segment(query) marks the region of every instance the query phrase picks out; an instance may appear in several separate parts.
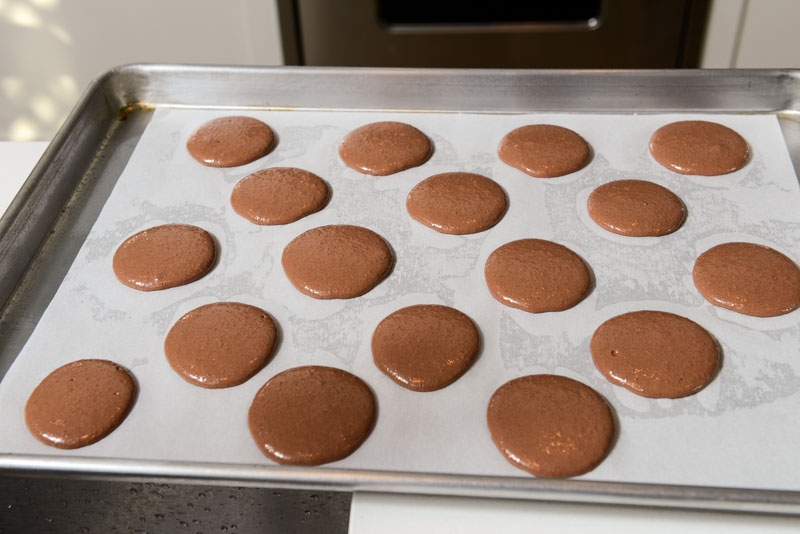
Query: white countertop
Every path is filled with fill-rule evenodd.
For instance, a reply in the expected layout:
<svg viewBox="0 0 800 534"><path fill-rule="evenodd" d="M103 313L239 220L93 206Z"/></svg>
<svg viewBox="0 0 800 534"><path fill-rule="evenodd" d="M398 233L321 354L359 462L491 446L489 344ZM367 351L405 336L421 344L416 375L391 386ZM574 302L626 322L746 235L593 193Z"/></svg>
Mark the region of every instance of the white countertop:
<svg viewBox="0 0 800 534"><path fill-rule="evenodd" d="M350 533L443 533L452 532L465 533L503 532L509 534L541 530L549 533L590 532L597 534L644 530L650 534L681 532L685 534L717 532L733 533L748 532L800 532L800 518L794 518L745 514L577 504L427 496L376 494L355 494L350 517ZM47 146L47 142L0 142L0 213L5 210Z"/></svg>

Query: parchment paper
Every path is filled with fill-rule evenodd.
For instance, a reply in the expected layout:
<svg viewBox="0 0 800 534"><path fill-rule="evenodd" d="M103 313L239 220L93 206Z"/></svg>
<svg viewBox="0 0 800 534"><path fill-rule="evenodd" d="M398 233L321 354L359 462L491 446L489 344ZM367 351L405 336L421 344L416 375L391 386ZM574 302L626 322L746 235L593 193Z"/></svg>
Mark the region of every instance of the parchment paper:
<svg viewBox="0 0 800 534"><path fill-rule="evenodd" d="M800 260L800 192L776 118L769 115L644 115L396 113L319 111L241 111L271 124L279 139L274 152L250 165L229 169L206 168L190 158L184 145L193 129L213 117L235 114L228 110L158 108L56 296L0 386L0 453L255 464L269 464L249 435L246 412L257 390L276 373L296 365L319 364L343 368L357 374L374 389L380 409L375 431L357 452L332 467L478 475L529 476L509 465L492 444L484 417L493 390L512 378L533 373L556 373L578 379L599 391L611 403L619 422L618 440L607 459L583 479L800 490L800 415L800 310L773 319L752 318L710 306L695 289L690 275L695 257L712 246L732 239L762 243ZM702 325L718 340L723 352L722 368L712 384L698 394L679 400L648 400L608 383L592 365L588 343L596 327L614 315L637 309L663 310L683 315ZM173 322L200 304L226 300L245 302L267 310L279 325L282 339L271 362L245 385L209 391L186 383L167 365L162 342ZM141 389L131 414L117 430L96 444L73 451L58 451L36 441L25 428L23 406L34 387L55 368L81 358L108 358L129 368ZM478 361L461 379L443 390L427 393L406 391L379 372L372 362L369 340L378 322L399 307L419 303L441 303L461 309L479 325L483 345ZM359 224L378 232L392 245L397 260L391 275L367 295L353 300L319 301L301 294L290 285L279 263L284 245L307 229L331 223ZM504 307L489 295L482 275L486 256L505 242L526 237L550 238L582 255L592 269L596 284L587 299L565 312L532 314ZM218 264L209 275L187 286L145 294L121 285L114 276L110 263L118 244L135 232L169 222L197 224L214 234L221 250ZM496 228L470 236L443 236L409 218L404 199L413 186L430 175L451 171L477 172L496 180L508 193L511 207ZM687 204L688 220L678 232L661 238L625 238L603 231L588 218L585 203L593 187L622 178L646 179L667 186ZM744 169L721 177L686 177L661 168L647 152L648 137L662 124L688 118L707 118L740 131L752 148L752 159ZM286 226L258 227L235 214L228 200L235 183L253 171L272 166L297 166L318 174L330 184L333 196L325 210ZM436 151L425 165L387 177L368 177L346 167L337 156L338 143L352 128L377 120L400 120L417 126L432 139ZM558 124L578 131L593 147L593 161L581 171L555 179L534 179L502 163L495 154L500 138L515 127L533 123Z"/></svg>

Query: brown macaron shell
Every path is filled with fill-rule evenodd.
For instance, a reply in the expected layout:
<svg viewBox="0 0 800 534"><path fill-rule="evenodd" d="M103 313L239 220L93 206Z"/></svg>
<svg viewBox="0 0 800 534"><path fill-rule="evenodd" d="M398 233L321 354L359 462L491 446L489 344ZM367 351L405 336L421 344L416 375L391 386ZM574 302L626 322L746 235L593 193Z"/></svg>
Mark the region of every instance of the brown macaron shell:
<svg viewBox="0 0 800 534"><path fill-rule="evenodd" d="M413 391L434 391L448 386L464 374L476 359L480 344L479 333L474 323L467 315L451 307L439 305L413 305L395 311L382 320L374 331L371 344L374 363L381 371L398 384Z"/></svg>
<svg viewBox="0 0 800 534"><path fill-rule="evenodd" d="M355 375L339 369L322 366L305 366L288 369L271 378L257 393L250 407L248 421L251 434L260 450L269 458L281 464L310 466L328 463L343 459L357 450L370 434L375 422L377 411L375 397L368 385Z"/></svg>
<svg viewBox="0 0 800 534"><path fill-rule="evenodd" d="M255 118L243 116L230 116L217 118L206 122L191 134L186 145L188 151L193 158L202 164L211 167L232 167L244 165L252 162L268 154L274 146L275 138L272 129L266 124Z"/></svg>
<svg viewBox="0 0 800 534"><path fill-rule="evenodd" d="M695 262L692 273L694 284L702 296L713 305L747 315L758 317L773 317L789 313L800 306L800 269L792 260L783 254L769 247L757 244L744 242L731 242L718 245L702 253Z"/></svg>
<svg viewBox="0 0 800 534"><path fill-rule="evenodd" d="M129 413L135 400L137 388L134 379L128 371L114 362L98 359L86 359L72 362L56 369L41 381L31 394L25 406L25 421L32 435L44 444L61 449L74 449L90 445L104 438L120 425Z"/></svg>
<svg viewBox="0 0 800 534"><path fill-rule="evenodd" d="M512 465L537 477L564 478L585 474L599 465L610 451L616 433L614 417L608 403L593 389L575 380L557 375L542 374L524 376L507 382L495 391L490 400L487 412L487 423L494 445Z"/></svg>
<svg viewBox="0 0 800 534"><path fill-rule="evenodd" d="M588 266L576 253L564 246L550 241L539 239L523 239L504 244L493 251L486 260L484 272L487 287L494 298L505 305L533 313L561 311L571 308L586 297L591 288L591 276Z"/></svg>
<svg viewBox="0 0 800 534"><path fill-rule="evenodd" d="M344 299L358 297L368 292L389 274L394 262L390 247L378 234L364 227L349 225L329 225L308 230L294 239L285 247L282 257L282 266L287 277L298 290L307 295L319 299Z"/></svg>
<svg viewBox="0 0 800 534"><path fill-rule="evenodd" d="M462 172L450 172L431 176L418 184L411 190L406 199L406 207L410 216L417 221L441 233L462 235L480 232L491 228L502 218L508 208L508 200L502 188L493 180L478 174Z"/></svg>
<svg viewBox="0 0 800 534"><path fill-rule="evenodd" d="M170 366L187 382L205 388L224 388L242 384L263 368L272 357L277 337L277 328L268 313L258 307L236 302L219 302L198 307L183 315L169 330L164 343L164 351Z"/></svg>
<svg viewBox="0 0 800 534"><path fill-rule="evenodd" d="M649 145L650 153L659 164L675 172L686 175L714 176L727 174L740 169L746 165L751 154L747 142L735 131L723 125L711 121L691 120L674 122L661 127L652 135Z"/></svg>
<svg viewBox="0 0 800 534"><path fill-rule="evenodd" d="M719 349L715 340L703 327L684 317L667 312L645 310L626 313L610 319L597 328L590 342L590 349L595 366L611 383L623 387L643 397L658 398L682 398L696 393L704 388L715 378L719 365Z"/></svg>
<svg viewBox="0 0 800 534"><path fill-rule="evenodd" d="M210 233L203 229L192 225L180 224L167 224L147 229L128 238L118 247L114 255L112 264L116 277L126 286L142 291L156 291L184 285L199 279L209 272L214 265L217 253L216 243Z"/></svg>
<svg viewBox="0 0 800 534"><path fill-rule="evenodd" d="M599 226L608 231L619 235L635 237L662 236L675 232L684 222L686 214L685 208L680 198L668 189L655 183L641 180L617 180L599 186L592 191L587 200L587 207L589 215Z"/></svg>
<svg viewBox="0 0 800 534"><path fill-rule="evenodd" d="M275 167L258 171L247 176L237 183L232 192L230 200L232 208L241 216L256 224L263 225L279 225L291 223L320 210L324 207L329 197L329 189L326 183L316 175L303 169L283 167Z"/></svg>
<svg viewBox="0 0 800 534"><path fill-rule="evenodd" d="M536 124L523 126L512 131L505 135L498 146L498 156L505 163L533 177L540 178L554 178L575 172L586 166L591 158L591 150L589 145L579 134L567 128L549 124Z"/></svg>
<svg viewBox="0 0 800 534"><path fill-rule="evenodd" d="M344 138L339 147L340 158L348 166L362 173L377 176L383 176L392 174L421 165L428 160L433 150L432 143L426 135L415 127L405 123L393 121L385 121L367 124L353 130Z"/></svg>

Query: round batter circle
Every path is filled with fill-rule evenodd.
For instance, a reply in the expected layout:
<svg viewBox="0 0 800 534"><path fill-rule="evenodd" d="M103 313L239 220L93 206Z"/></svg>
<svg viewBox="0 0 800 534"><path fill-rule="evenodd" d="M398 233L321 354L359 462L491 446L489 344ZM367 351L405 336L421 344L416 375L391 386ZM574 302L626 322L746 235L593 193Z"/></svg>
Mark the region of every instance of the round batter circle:
<svg viewBox="0 0 800 534"><path fill-rule="evenodd" d="M197 161L204 165L211 167L232 167L244 165L252 162L268 154L274 146L275 138L272 129L266 124L255 118L243 116L230 116L217 118L206 122L193 132L187 141L186 147L191 156Z"/></svg>
<svg viewBox="0 0 800 534"><path fill-rule="evenodd" d="M327 184L315 174L298 168L276 167L258 171L249 175L238 182L233 189L230 200L233 208L238 214L256 224L263 225L280 225L294 222L323 208L329 197L329 190Z"/></svg>
<svg viewBox="0 0 800 534"><path fill-rule="evenodd" d="M675 172L686 175L716 176L730 173L740 169L747 163L750 155L748 143L735 131L723 125L714 122L695 120L674 122L661 127L652 135L649 145L650 153L659 164Z"/></svg>
<svg viewBox="0 0 800 534"><path fill-rule="evenodd" d="M363 295L372 289L387 276L393 264L393 256L388 244L376 233L364 227L349 225L329 225L308 230L294 239L285 247L282 257L282 266L290 282L302 293L318 299L341 299L352 298Z"/></svg>
<svg viewBox="0 0 800 534"><path fill-rule="evenodd" d="M406 200L406 207L409 214L415 220L441 233L462 235L476 233L489 229L500 220L507 210L508 202L505 192L495 181L481 175L463 172L448 172L434 175L417 184L409 193Z"/></svg>
<svg viewBox="0 0 800 534"><path fill-rule="evenodd" d="M355 170L369 175L382 176L393 174L426 163L432 152L432 145L428 137L422 132L409 124L393 121L384 121L367 124L353 130L344 138L339 147L339 155L345 164Z"/></svg>
<svg viewBox="0 0 800 534"><path fill-rule="evenodd" d="M258 307L236 302L219 302L198 307L183 315L170 329L165 339L164 350L168 361L173 370L189 383L206 388L224 388L242 384L263 368L272 356L277 337L277 328L268 313Z"/></svg>
<svg viewBox="0 0 800 534"><path fill-rule="evenodd" d="M126 239L117 249L113 257L112 268L120 282L129 287L142 291L152 291L166 289L187 284L201 278L211 270L216 259L216 244L210 233L203 229L192 225L180 224L166 224L144 230Z"/></svg>
<svg viewBox="0 0 800 534"><path fill-rule="evenodd" d="M615 433L614 419L609 405L595 390L577 381L563 376L542 374L524 376L507 382L495 391L490 400L487 412L487 423L494 445L512 465L537 477L561 478L572 477L587 473L599 465L610 451Z"/></svg>
<svg viewBox="0 0 800 534"><path fill-rule="evenodd" d="M590 146L579 134L567 128L549 124L525 125L508 133L503 137L498 147L498 156L505 163L533 177L540 178L552 178L572 173L584 167L589 163L591 156Z"/></svg>
<svg viewBox="0 0 800 534"><path fill-rule="evenodd" d="M476 359L480 343L478 330L473 321L465 314L451 307L439 305L414 305L397 310L382 320L374 331L371 344L374 363L386 375L401 386L414 391L432 391L444 388L454 382L466 372Z"/></svg>
<svg viewBox="0 0 800 534"><path fill-rule="evenodd" d="M44 444L61 449L75 449L95 443L108 435L123 422L133 405L136 394L136 384L129 372L121 366L111 361L98 359L85 359L72 362L56 369L43 379L30 395L25 407L25 421L32 435Z"/></svg>
<svg viewBox="0 0 800 534"><path fill-rule="evenodd" d="M591 276L588 266L576 253L564 246L550 241L539 239L522 239L502 245L490 254L485 264L484 274L488 289L494 298L505 305L534 313L561 311L571 308L586 297L591 288Z"/></svg>
<svg viewBox="0 0 800 534"><path fill-rule="evenodd" d="M704 389L713 379L719 366L719 349L714 339L703 327L684 317L667 312L643 310L623 314L610 319L597 328L590 342L590 349L595 367L612 383L625 388L641 396L652 398L683 398Z"/></svg>
<svg viewBox="0 0 800 534"><path fill-rule="evenodd" d="M356 376L343 370L322 366L305 366L288 369L271 378L257 393L250 407L248 421L251 434L260 450L269 458L281 464L298 465L319 465L343 459L357 450L370 434L376 418L376 400L369 386Z"/></svg>
<svg viewBox="0 0 800 534"><path fill-rule="evenodd" d="M718 245L702 253L695 262L692 274L695 286L703 297L713 305L747 315L759 317L772 317L787 314L800 306L800 270L792 260L783 254L769 247L748 242L732 242Z"/></svg>
<svg viewBox="0 0 800 534"><path fill-rule="evenodd" d="M592 191L587 200L587 207L590 217L601 227L615 234L634 237L661 236L675 232L685 221L685 208L680 198L668 189L655 183L641 180L617 180L599 186Z"/></svg>

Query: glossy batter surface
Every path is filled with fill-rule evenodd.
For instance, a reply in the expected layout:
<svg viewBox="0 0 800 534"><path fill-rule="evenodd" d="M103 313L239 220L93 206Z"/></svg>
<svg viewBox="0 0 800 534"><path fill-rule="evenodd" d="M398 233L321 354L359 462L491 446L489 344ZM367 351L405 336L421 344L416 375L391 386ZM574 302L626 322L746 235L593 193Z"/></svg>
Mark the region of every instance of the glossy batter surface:
<svg viewBox="0 0 800 534"><path fill-rule="evenodd" d="M474 323L467 315L451 307L439 305L414 305L395 311L380 322L372 336L372 353L375 364L386 375L400 385L414 391L431 391L443 388L454 382L467 371L477 357L480 343L478 331Z"/></svg>
<svg viewBox="0 0 800 534"><path fill-rule="evenodd" d="M352 131L344 138L339 147L339 153L342 160L346 165L362 173L379 176L390 175L425 163L431 155L433 148L431 142L425 134L409 124L393 121L385 121L367 124Z"/></svg>
<svg viewBox="0 0 800 534"><path fill-rule="evenodd" d="M247 164L268 154L273 147L275 139L272 129L266 124L252 117L240 116L231 116L214 119L205 123L192 133L187 142L187 150L193 158L204 165L212 167L233 167Z"/></svg>
<svg viewBox="0 0 800 534"><path fill-rule="evenodd" d="M506 134L499 144L498 155L503 162L535 178L550 178L565 175L576 171L587 165L591 157L591 150L587 142L578 134L570 129L555 125L545 124L537 124L520 127Z"/></svg>
<svg viewBox="0 0 800 534"><path fill-rule="evenodd" d="M708 121L680 121L665 125L657 130L651 138L649 148L654 159L663 166L681 174L711 176L726 174L742 168L749 160L749 147L746 141L735 131L723 125Z"/></svg>
<svg viewBox="0 0 800 534"><path fill-rule="evenodd" d="M152 291L170 288L190 283L202 277L210 271L214 265L217 252L214 238L205 230L196 226L181 224L168 224L147 229L128 238L117 249L113 258L113 269L119 281L131 288L143 291Z"/></svg>
<svg viewBox="0 0 800 534"><path fill-rule="evenodd" d="M490 400L487 412L487 424L495 446L511 464L538 477L566 478L576 476L589 472L602 462L610 450L615 433L615 424L610 407L595 390L579 382L563 376L543 374L525 376L509 381L496 390Z"/></svg>
<svg viewBox="0 0 800 534"><path fill-rule="evenodd" d="M573 307L587 295L591 287L591 277L588 266L576 253L564 246L550 241L538 239L522 239L505 244L493 251L487 259L484 270L487 287L494 298L505 305L534 313L560 311Z"/></svg>
<svg viewBox="0 0 800 534"><path fill-rule="evenodd" d="M478 174L461 172L453 172L434 175L424 180L412 189L407 197L406 206L409 215L419 222L441 233L462 235L480 232L492 227L501 219L508 207L507 196L501 187L491 179Z"/></svg>
<svg viewBox="0 0 800 534"><path fill-rule="evenodd" d="M357 297L369 291L387 276L393 264L393 255L387 243L376 233L366 228L349 225L329 225L308 230L293 240L285 247L282 257L282 263L285 273L290 281L299 291L318 299L341 299Z"/></svg>
<svg viewBox="0 0 800 534"><path fill-rule="evenodd" d="M800 306L800 270L792 260L783 254L771 248L761 245L743 242L734 242L718 245L702 253L695 262L692 274L695 286L703 297L714 305L748 315L760 317L772 317L788 313Z"/></svg>
<svg viewBox="0 0 800 534"><path fill-rule="evenodd" d="M339 369L322 366L303 366L289 369L273 377L259 390L250 407L248 421L251 434L260 450L269 458L281 464L298 465L318 465L343 459L357 450L370 434L376 420L376 404L374 395L368 385L355 375Z"/></svg>
<svg viewBox="0 0 800 534"><path fill-rule="evenodd" d="M702 327L689 319L666 312L645 310L623 314L610 319L597 328L591 340L590 348L595 366L611 382L644 397L661 398L680 398L696 393L705 387L713 380L719 366L719 349L713 337Z"/></svg>
<svg viewBox="0 0 800 534"><path fill-rule="evenodd" d="M62 449L73 449L90 445L104 438L121 424L133 405L137 389L133 378L127 370L112 361L96 359L84 359L67 364L55 370L42 380L29 397L25 407L25 421L31 433L42 443Z"/></svg>
<svg viewBox="0 0 800 534"><path fill-rule="evenodd" d="M164 343L164 351L170 366L187 382L206 388L221 388L239 385L247 380L264 367L272 356L277 336L277 329L271 317L258 307L236 302L221 302L201 306L183 315L169 330Z"/></svg>
<svg viewBox="0 0 800 534"><path fill-rule="evenodd" d="M277 225L291 223L320 210L324 207L329 197L329 190L327 184L315 174L298 168L277 167L258 171L246 177L237 183L231 194L231 205L238 214L258 225Z"/></svg>
<svg viewBox="0 0 800 534"><path fill-rule="evenodd" d="M587 207L590 217L601 227L615 234L636 237L667 235L677 230L685 220L686 213L685 208L680 198L668 189L655 183L641 180L618 180L601 185L593 190L587 201Z"/></svg>

